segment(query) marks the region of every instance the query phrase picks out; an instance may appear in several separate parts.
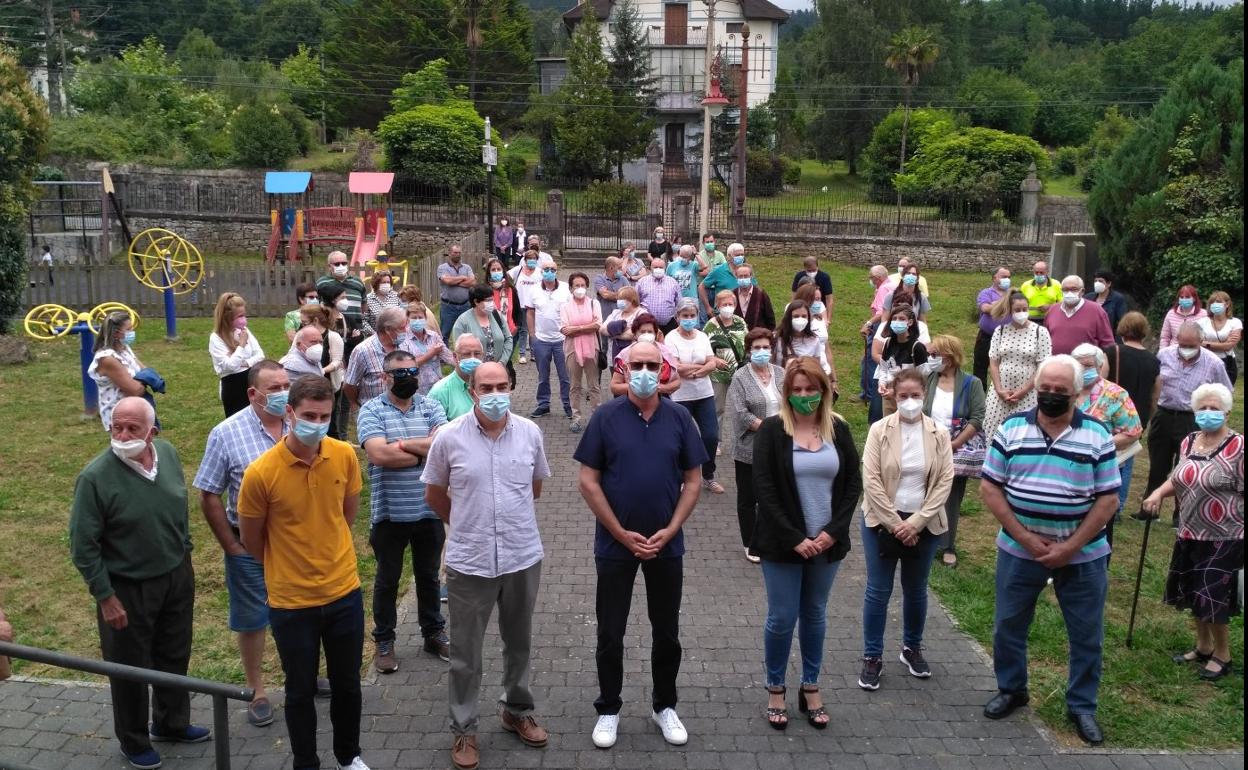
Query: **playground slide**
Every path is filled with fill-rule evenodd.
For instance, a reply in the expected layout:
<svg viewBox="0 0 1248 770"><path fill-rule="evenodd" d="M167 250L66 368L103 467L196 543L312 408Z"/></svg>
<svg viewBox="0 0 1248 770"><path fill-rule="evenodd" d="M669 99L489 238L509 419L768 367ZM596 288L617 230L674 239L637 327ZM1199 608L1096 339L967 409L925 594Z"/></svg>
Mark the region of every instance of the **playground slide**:
<svg viewBox="0 0 1248 770"><path fill-rule="evenodd" d="M375 260L377 251L384 241L386 224L384 219L379 219L375 233L366 233L365 223L362 219L357 226L357 233L352 254L352 265L365 265L369 262Z"/></svg>
<svg viewBox="0 0 1248 770"><path fill-rule="evenodd" d="M274 218L270 238L266 250L266 262L272 263L277 252L281 241L280 222L279 218Z"/></svg>

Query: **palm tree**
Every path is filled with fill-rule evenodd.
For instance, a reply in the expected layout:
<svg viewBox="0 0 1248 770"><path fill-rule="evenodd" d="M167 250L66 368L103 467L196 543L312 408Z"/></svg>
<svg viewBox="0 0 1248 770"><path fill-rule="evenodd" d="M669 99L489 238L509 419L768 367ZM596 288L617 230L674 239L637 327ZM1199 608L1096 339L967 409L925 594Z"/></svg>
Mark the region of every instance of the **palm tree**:
<svg viewBox="0 0 1248 770"><path fill-rule="evenodd" d="M899 173L904 173L912 92L919 83L920 76L933 68L940 54L940 48L933 29L921 26L910 26L893 35L886 46L885 66L899 75L904 93L904 108L901 140ZM898 190L897 204L899 226L901 214L901 194Z"/></svg>
<svg viewBox="0 0 1248 770"><path fill-rule="evenodd" d="M456 19L465 25L465 43L468 51L470 72L469 73L469 94L471 99L475 100L477 92L477 65L478 53L484 41L480 23L485 4L483 0L457 0L455 11Z"/></svg>

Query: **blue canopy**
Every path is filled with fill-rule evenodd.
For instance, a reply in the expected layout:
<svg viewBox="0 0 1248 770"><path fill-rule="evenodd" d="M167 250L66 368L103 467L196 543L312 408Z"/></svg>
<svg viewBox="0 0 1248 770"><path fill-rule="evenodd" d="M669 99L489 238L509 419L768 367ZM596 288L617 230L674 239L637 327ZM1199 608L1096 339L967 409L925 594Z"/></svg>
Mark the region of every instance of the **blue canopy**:
<svg viewBox="0 0 1248 770"><path fill-rule="evenodd" d="M307 191L311 178L311 172L290 172L268 171L265 177L265 194L301 194Z"/></svg>

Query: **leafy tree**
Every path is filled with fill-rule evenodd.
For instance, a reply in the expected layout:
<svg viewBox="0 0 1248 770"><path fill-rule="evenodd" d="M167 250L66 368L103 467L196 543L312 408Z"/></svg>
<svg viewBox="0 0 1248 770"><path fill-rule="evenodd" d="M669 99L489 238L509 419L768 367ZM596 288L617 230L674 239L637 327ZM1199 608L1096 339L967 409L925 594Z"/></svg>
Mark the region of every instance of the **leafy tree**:
<svg viewBox="0 0 1248 770"><path fill-rule="evenodd" d="M442 105L469 101L468 90L464 85L452 86L448 72L450 64L444 59L439 58L427 63L417 72L403 74L401 81L401 85L393 91L392 107L395 112L401 112L422 105Z"/></svg>
<svg viewBox="0 0 1248 770"><path fill-rule="evenodd" d="M957 99L959 105L966 109L972 124L1016 134L1029 135L1035 122L1040 96L1021 79L992 68L980 68L971 72L958 88Z"/></svg>
<svg viewBox="0 0 1248 770"><path fill-rule="evenodd" d="M281 62L280 73L289 81L292 88L291 101L302 110L307 117L320 116L324 99L324 92L327 82L319 57L311 48L301 43L294 53Z"/></svg>
<svg viewBox="0 0 1248 770"><path fill-rule="evenodd" d="M946 215L979 220L987 219L1002 202L1015 198L1033 162L1041 175L1047 173L1050 163L1047 153L1032 138L975 126L929 140L914 158L907 171L895 176L897 193L924 197L939 204Z"/></svg>
<svg viewBox="0 0 1248 770"><path fill-rule="evenodd" d="M527 107L529 85L534 76L532 39L533 31L530 13L522 0L486 0L482 18L483 41L477 66L479 83L474 100L480 113L490 115L495 126L507 126L520 119ZM462 72L462 65L452 57L452 72Z"/></svg>
<svg viewBox="0 0 1248 770"><path fill-rule="evenodd" d="M1031 135L1046 146L1066 146L1081 145L1089 138L1103 110L1089 94L1101 89L1099 68L1093 58L1071 61L1063 65L1058 60L1060 56L1070 57L1072 52L1064 50L1054 55L1034 59L1025 66L1023 78L1035 89L1038 99L1037 109Z"/></svg>
<svg viewBox="0 0 1248 770"><path fill-rule="evenodd" d="M471 96L475 101L477 90L477 64L479 52L484 40L480 22L485 0L454 0L455 20L463 26L463 40L468 53L469 69L468 88Z"/></svg>
<svg viewBox="0 0 1248 770"><path fill-rule="evenodd" d="M885 202L891 199L894 192L893 178L902 164L900 156L903 124L906 120L906 114L903 108L897 108L888 114L874 129L871 139L862 156L863 169L869 186L869 193L873 200ZM921 151L927 142L954 132L960 125L960 119L953 112L929 108L918 108L909 113L909 140L906 151L908 161Z"/></svg>
<svg viewBox="0 0 1248 770"><path fill-rule="evenodd" d="M321 0L262 0L256 9L254 27L256 33L252 46L255 55L274 61L279 61L296 55L302 46L314 51L322 41L328 16Z"/></svg>
<svg viewBox="0 0 1248 770"><path fill-rule="evenodd" d="M1078 164L1081 188L1085 191L1091 191L1102 164L1107 162L1125 138L1130 134L1134 127L1132 121L1120 113L1117 107L1112 106L1106 110L1101 120L1096 126L1088 142L1079 148L1079 157Z"/></svg>
<svg viewBox="0 0 1248 770"><path fill-rule="evenodd" d="M10 320L18 315L26 279L28 265L25 255L25 207L33 196L30 183L48 148L49 118L45 103L32 89L24 71L7 51L0 47L0 334L8 333Z"/></svg>
<svg viewBox="0 0 1248 770"><path fill-rule="evenodd" d="M558 92L562 107L553 125L553 142L562 175L587 179L603 177L608 161L605 151L611 133L616 130L612 94L609 86L610 68L604 53L598 24L591 5L586 7L585 15L573 33L568 52L568 73Z"/></svg>
<svg viewBox="0 0 1248 770"><path fill-rule="evenodd" d="M633 0L624 0L614 7L614 34L608 54L609 79L608 83L614 96L615 109L612 129L607 136L607 151L615 166L618 180L623 182L623 165L625 161L642 156L654 135L655 122L653 117L657 91L655 79L651 76L648 43L645 29Z"/></svg>
<svg viewBox="0 0 1248 770"><path fill-rule="evenodd" d="M776 150L777 138L777 127L778 123L775 114L771 108L771 98L767 101L749 110L747 124L747 148L768 151Z"/></svg>
<svg viewBox="0 0 1248 770"><path fill-rule="evenodd" d="M299 150L298 140L291 124L275 106L252 104L240 108L231 119L230 129L236 160L243 167L277 169L284 169L287 163Z"/></svg>
<svg viewBox="0 0 1248 770"><path fill-rule="evenodd" d="M1088 201L1102 255L1141 303L1156 297L1155 310L1184 282L1193 282L1204 294L1216 288L1233 292L1238 301L1243 294L1243 67L1239 62L1223 69L1206 62L1198 64L1179 78L1149 114L1099 169Z"/></svg>
<svg viewBox="0 0 1248 770"><path fill-rule="evenodd" d="M886 52L885 65L899 76L903 88L904 100L904 110L899 157L899 172L904 173L905 169L907 135L909 126L910 106L913 89L919 84L921 76L934 67L941 52L933 30L924 27L912 26L904 29L896 34L890 39Z"/></svg>

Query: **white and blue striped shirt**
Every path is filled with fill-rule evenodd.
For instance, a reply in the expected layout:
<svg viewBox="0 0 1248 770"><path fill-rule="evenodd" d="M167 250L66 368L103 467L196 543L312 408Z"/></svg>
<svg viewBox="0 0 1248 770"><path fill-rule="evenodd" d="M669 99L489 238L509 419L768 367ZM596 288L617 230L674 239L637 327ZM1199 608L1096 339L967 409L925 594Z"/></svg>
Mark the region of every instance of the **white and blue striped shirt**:
<svg viewBox="0 0 1248 770"><path fill-rule="evenodd" d="M415 394L407 410L402 412L393 402L388 393L383 393L362 405L357 418L357 440L360 445L373 438L382 438L388 443L427 437L447 421L443 406L435 400ZM374 525L383 519L398 523L418 521L437 517L425 502L425 486L421 479L423 468L420 464L405 468L384 468L369 462L368 469L370 492L370 522Z"/></svg>
<svg viewBox="0 0 1248 770"><path fill-rule="evenodd" d="M238 528L237 501L244 472L249 465L262 454L274 446L276 442L266 430L254 409L249 406L222 421L210 431L204 454L193 483L194 487L212 494L221 495L228 490L225 501L225 511L230 526ZM286 434L287 426L283 419L282 426L282 436Z"/></svg>

